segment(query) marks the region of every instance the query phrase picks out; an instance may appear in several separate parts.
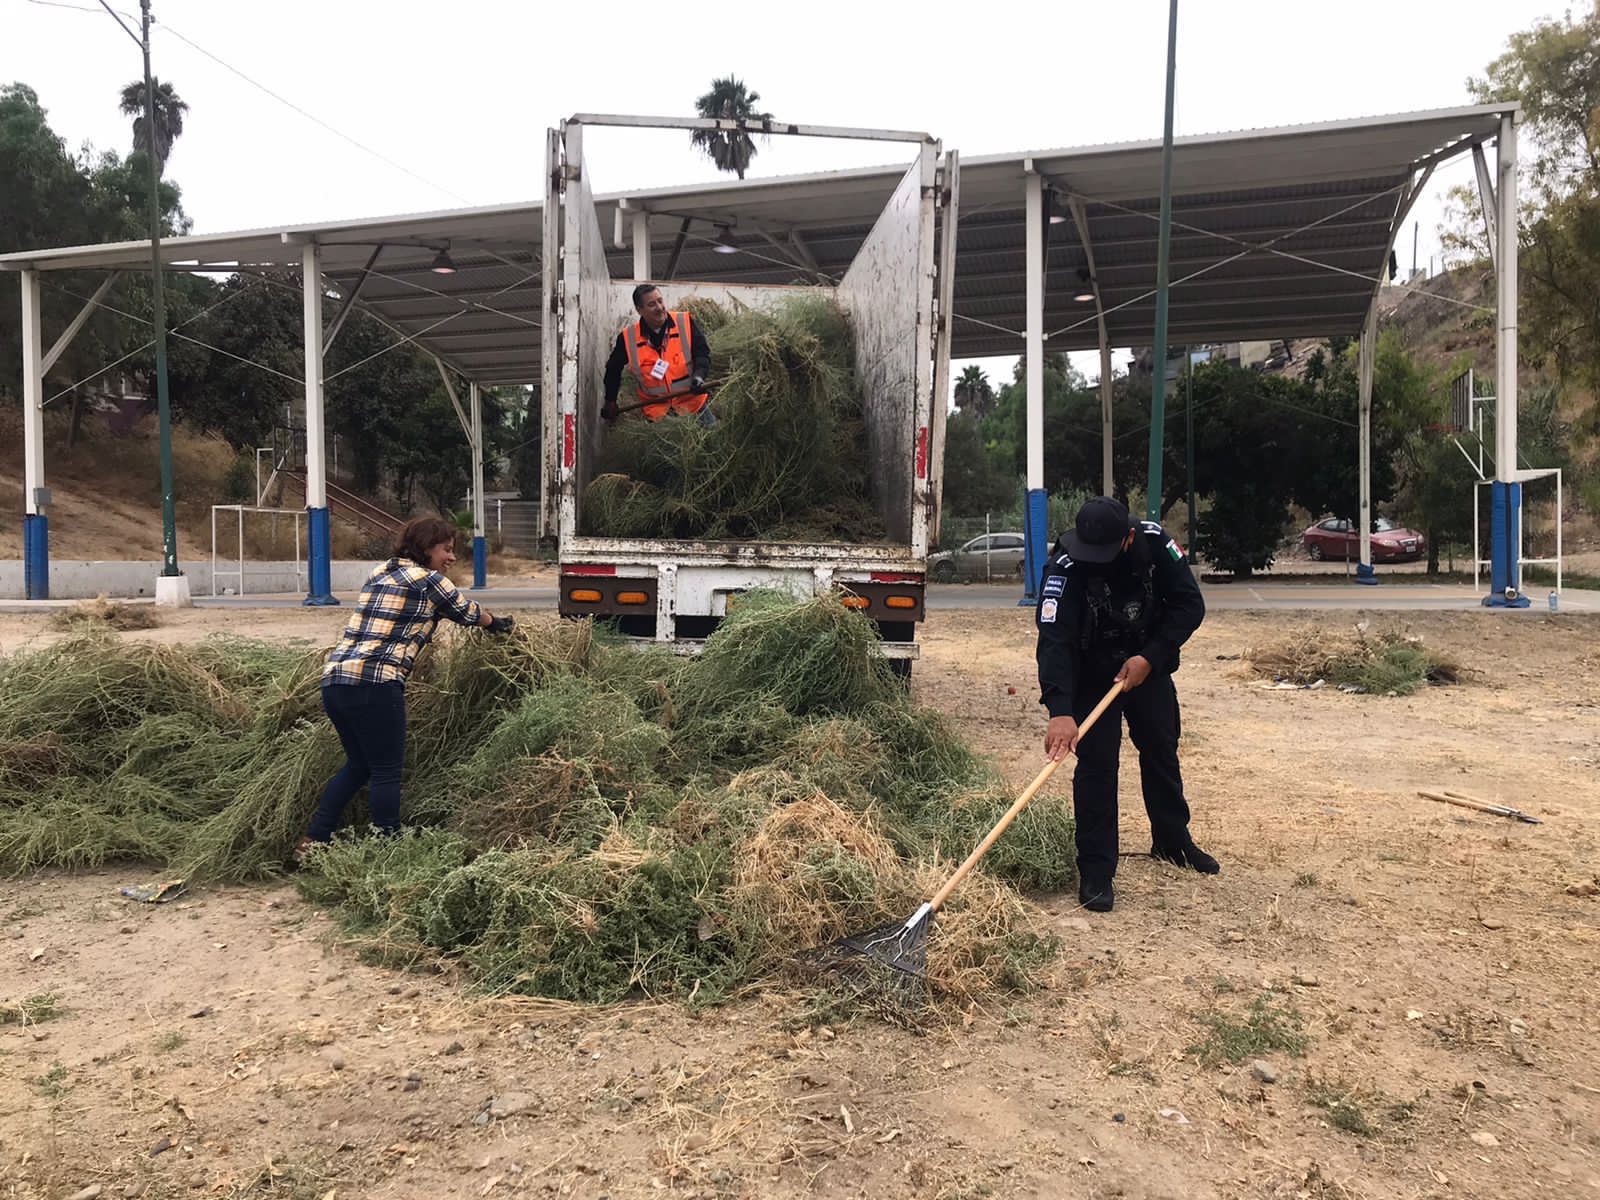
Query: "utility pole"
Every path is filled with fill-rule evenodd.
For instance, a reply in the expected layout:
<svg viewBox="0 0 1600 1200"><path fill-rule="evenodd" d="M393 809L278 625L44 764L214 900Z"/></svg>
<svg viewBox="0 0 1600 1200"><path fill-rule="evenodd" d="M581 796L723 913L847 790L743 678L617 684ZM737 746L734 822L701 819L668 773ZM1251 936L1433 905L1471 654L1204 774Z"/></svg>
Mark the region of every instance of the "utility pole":
<svg viewBox="0 0 1600 1200"><path fill-rule="evenodd" d="M1166 80L1156 295L1155 337L1147 483L1147 519L1159 522L1161 514L1168 309L1170 239L1176 43L1178 0L1170 0L1166 69Z"/></svg>
<svg viewBox="0 0 1600 1200"><path fill-rule="evenodd" d="M1197 532L1197 514L1196 491L1192 377L1193 371L1192 348L1187 346L1185 351L1186 367L1185 418L1186 435L1185 439L1188 529L1187 538L1192 554Z"/></svg>
<svg viewBox="0 0 1600 1200"><path fill-rule="evenodd" d="M161 165L156 149L156 100L150 53L150 0L141 0L141 41L146 99L146 137L149 166L150 230L152 262L152 301L155 344L163 532L163 577L179 576L177 550L166 326L160 245L161 223L159 188Z"/></svg>
<svg viewBox="0 0 1600 1200"><path fill-rule="evenodd" d="M159 192L161 164L156 153L156 96L151 64L150 37L150 0L141 0L141 33L135 34L105 0L98 1L141 49L145 90L146 153L149 167L149 229L151 254L152 320L154 332L163 531L163 561L156 594L157 603L187 606L189 602L187 585L182 576L178 566L173 470L165 308L160 247L161 219Z"/></svg>

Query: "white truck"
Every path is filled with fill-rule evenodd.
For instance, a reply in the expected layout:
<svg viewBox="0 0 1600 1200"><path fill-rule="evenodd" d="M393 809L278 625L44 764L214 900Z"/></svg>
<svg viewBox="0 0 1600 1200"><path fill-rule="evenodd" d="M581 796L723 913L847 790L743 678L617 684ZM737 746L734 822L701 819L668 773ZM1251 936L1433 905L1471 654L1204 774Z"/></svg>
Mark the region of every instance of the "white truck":
<svg viewBox="0 0 1600 1200"><path fill-rule="evenodd" d="M729 597L748 589L777 588L803 597L840 589L881 631L884 656L906 677L918 652L915 626L923 619L927 551L938 530L950 340L950 308L959 194L959 159L927 135L727 121L576 115L549 132L543 239L545 318L542 325L543 529L558 539L560 613L609 619L624 633L695 653L726 613ZM868 440L871 499L888 532L888 542L871 544L769 541L706 541L580 535L580 506L604 432L601 420L603 369L619 330L637 318L630 297L637 280L610 278L599 215L583 157L583 130L596 125L681 130L712 129L828 137L883 138L915 149L910 163L837 285L739 285L679 276L664 282L673 308L690 295L760 309L798 292L824 290L837 299L852 325ZM747 194L756 201L766 184L728 184L730 204ZM827 176L808 183L825 192Z"/></svg>

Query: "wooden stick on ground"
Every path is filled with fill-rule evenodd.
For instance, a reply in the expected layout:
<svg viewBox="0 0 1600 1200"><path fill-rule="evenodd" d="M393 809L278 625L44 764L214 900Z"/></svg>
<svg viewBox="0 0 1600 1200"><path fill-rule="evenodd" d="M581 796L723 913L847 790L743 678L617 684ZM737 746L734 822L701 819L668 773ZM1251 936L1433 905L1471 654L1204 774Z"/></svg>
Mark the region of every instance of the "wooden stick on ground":
<svg viewBox="0 0 1600 1200"><path fill-rule="evenodd" d="M1542 822L1515 808L1491 803L1459 793L1447 790L1432 791L1420 789L1417 794L1422 797L1434 801L1489 814L1500 816L1532 824L1538 824Z"/></svg>

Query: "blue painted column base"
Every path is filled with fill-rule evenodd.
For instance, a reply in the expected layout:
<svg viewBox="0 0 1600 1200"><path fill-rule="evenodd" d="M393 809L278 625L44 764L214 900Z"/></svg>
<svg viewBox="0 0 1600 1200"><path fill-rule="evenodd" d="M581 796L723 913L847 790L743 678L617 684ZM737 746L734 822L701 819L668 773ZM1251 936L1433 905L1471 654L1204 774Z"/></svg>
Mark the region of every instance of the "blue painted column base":
<svg viewBox="0 0 1600 1200"><path fill-rule="evenodd" d="M47 600L49 596L48 524L46 515L40 514L24 514L24 572L25 598L29 600Z"/></svg>
<svg viewBox="0 0 1600 1200"><path fill-rule="evenodd" d="M1041 488L1027 490L1024 517L1025 554L1024 561L1024 593L1017 606L1031 606L1035 603L1049 549L1048 528L1048 500L1046 491Z"/></svg>
<svg viewBox="0 0 1600 1200"><path fill-rule="evenodd" d="M1531 602L1518 591L1520 546L1520 513L1521 483L1495 480L1491 485L1491 575L1490 594L1482 600L1483 607L1500 608L1529 608Z"/></svg>
<svg viewBox="0 0 1600 1200"><path fill-rule="evenodd" d="M1353 581L1357 585L1376 586L1379 582L1376 576L1375 567L1371 564L1357 564L1356 572Z"/></svg>
<svg viewBox="0 0 1600 1200"><path fill-rule="evenodd" d="M487 558L486 537L478 535L473 537L473 589L482 589L486 587L486 562Z"/></svg>
<svg viewBox="0 0 1600 1200"><path fill-rule="evenodd" d="M331 594L331 535L329 510L325 507L308 509L308 593L302 604L306 606L337 606L340 602Z"/></svg>

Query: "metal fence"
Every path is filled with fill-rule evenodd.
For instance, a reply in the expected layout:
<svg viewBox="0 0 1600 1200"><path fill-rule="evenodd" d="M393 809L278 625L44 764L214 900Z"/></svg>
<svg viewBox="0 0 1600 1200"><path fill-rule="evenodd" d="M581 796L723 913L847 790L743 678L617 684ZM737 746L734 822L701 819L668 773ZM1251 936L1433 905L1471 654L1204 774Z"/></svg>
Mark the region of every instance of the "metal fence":
<svg viewBox="0 0 1600 1200"><path fill-rule="evenodd" d="M532 556L539 551L539 502L535 500L509 500L497 499L490 504L486 513L488 530L500 546L515 553Z"/></svg>

